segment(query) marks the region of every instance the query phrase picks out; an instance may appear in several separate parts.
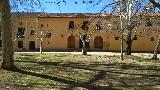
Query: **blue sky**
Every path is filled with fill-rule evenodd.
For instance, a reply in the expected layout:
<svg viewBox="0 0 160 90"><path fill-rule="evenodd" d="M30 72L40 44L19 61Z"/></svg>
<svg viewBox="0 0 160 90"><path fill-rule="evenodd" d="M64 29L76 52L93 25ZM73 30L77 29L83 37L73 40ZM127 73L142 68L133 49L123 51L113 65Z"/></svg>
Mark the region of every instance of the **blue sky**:
<svg viewBox="0 0 160 90"><path fill-rule="evenodd" d="M66 3L62 1L64 0L55 0L56 1L60 2L60 4L54 3L48 3L51 1L53 2L54 0L45 0L43 2L45 5L45 11L50 12L61 13L59 12L66 13L74 13L72 12L79 13L77 12L84 13L93 13L98 12L102 9L103 9L104 6L108 4L113 2L113 0L101 0L101 1L99 4L98 1L100 0L84 0L84 3L83 0L65 0L66 2ZM108 7L107 9L108 13L110 10ZM97 4L98 3L98 6Z"/></svg>
<svg viewBox="0 0 160 90"><path fill-rule="evenodd" d="M43 13L44 12L53 13L97 13L101 11L107 4L110 4L114 2L116 0L40 0L42 4L42 6L44 9ZM29 10L28 7L24 6L26 5L22 5L17 8L19 9L16 9L16 10L12 8L11 12L12 11L18 11L22 12L22 11L26 12L25 8L27 8L27 10ZM39 7L35 6L34 12L42 12L42 8L41 10ZM112 7L107 7L104 11L108 12L109 14L112 10ZM148 0L142 0L144 4L145 6L147 2L148 4ZM19 2L16 0L10 0L17 3L16 4ZM157 0L159 1L160 1L160 0ZM102 2L99 2L100 1Z"/></svg>
<svg viewBox="0 0 160 90"><path fill-rule="evenodd" d="M113 2L115 0L101 0L101 2L98 1L100 0L40 0L43 5L42 5L44 9L44 12L53 13L93 13L100 12L103 8L104 6ZM25 12L27 11L23 9L27 7L23 5L21 6L19 6L18 9L15 10L15 8L12 8L11 11L21 11L19 12L25 11ZM42 10L38 8L37 8L33 11L37 12L41 12ZM111 7L109 7L105 10L108 12L112 11L111 10ZM19 2L16 0L10 0L17 3L16 4ZM97 4L98 2L98 6ZM63 2L64 1L66 2Z"/></svg>

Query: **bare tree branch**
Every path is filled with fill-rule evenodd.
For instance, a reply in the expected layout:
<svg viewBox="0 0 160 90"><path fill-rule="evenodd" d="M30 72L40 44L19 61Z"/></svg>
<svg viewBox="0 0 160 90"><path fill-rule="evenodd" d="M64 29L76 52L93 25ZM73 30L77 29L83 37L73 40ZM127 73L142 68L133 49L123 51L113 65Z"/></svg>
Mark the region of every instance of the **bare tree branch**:
<svg viewBox="0 0 160 90"><path fill-rule="evenodd" d="M159 7L160 9L160 4L154 0L149 0L155 7Z"/></svg>

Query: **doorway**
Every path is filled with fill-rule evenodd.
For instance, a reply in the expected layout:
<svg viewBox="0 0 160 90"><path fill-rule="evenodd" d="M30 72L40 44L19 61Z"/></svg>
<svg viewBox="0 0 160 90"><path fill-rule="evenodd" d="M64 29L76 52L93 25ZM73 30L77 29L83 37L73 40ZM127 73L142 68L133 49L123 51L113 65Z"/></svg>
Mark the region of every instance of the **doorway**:
<svg viewBox="0 0 160 90"><path fill-rule="evenodd" d="M35 50L35 41L30 41L29 44L29 50Z"/></svg>
<svg viewBox="0 0 160 90"><path fill-rule="evenodd" d="M75 48L75 37L73 36L69 36L68 39L68 48Z"/></svg>
<svg viewBox="0 0 160 90"><path fill-rule="evenodd" d="M96 38L95 36L94 43L94 48L103 49L103 38L101 36L97 36Z"/></svg>

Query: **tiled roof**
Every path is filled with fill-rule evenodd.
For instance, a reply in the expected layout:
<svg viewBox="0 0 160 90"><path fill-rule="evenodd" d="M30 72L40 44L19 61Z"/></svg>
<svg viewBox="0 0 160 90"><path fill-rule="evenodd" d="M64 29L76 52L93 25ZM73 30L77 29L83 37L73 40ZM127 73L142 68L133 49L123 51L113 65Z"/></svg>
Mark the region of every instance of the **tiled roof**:
<svg viewBox="0 0 160 90"><path fill-rule="evenodd" d="M41 14L37 17L87 17L94 16L96 14L86 13L60 13L62 14L58 13L44 13L46 14Z"/></svg>
<svg viewBox="0 0 160 90"><path fill-rule="evenodd" d="M45 12L13 12L10 14L20 16L37 16Z"/></svg>
<svg viewBox="0 0 160 90"><path fill-rule="evenodd" d="M15 13L11 13L18 16L30 16L42 18L55 18L53 17L58 18L63 18L63 17L67 18L76 17L74 18L78 17L76 18L85 17L95 17L95 16L99 14L97 13L53 13L39 12L15 12L17 13L13 12ZM103 13L99 15L103 17L104 15L104 17L107 16L113 15L116 16L120 16L117 14L108 14L104 13L106 14ZM160 16L160 14L158 13L154 14L149 15L151 16Z"/></svg>
<svg viewBox="0 0 160 90"><path fill-rule="evenodd" d="M39 12L18 12L14 13L11 13L18 16L33 16L41 18L52 18L56 17L57 19L57 17L61 18L66 17L70 18L71 17L91 17L97 15L97 13L53 13ZM106 16L110 14L108 14L101 14L101 16Z"/></svg>

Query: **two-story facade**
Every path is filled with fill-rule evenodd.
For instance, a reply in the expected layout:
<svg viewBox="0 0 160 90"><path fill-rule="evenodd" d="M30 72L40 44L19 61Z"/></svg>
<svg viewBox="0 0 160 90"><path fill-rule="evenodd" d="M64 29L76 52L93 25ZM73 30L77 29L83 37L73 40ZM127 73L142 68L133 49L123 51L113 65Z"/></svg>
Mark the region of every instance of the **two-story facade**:
<svg viewBox="0 0 160 90"><path fill-rule="evenodd" d="M58 14L38 13L19 13L21 14L17 14L14 18L14 20L12 20L14 29L14 36L15 50L18 51L30 51L28 50L34 51L38 51L40 46L40 41L42 41L42 49L46 51L51 51L64 50L62 51L69 50L79 50L82 46L82 42L80 38L81 33L82 34L87 34L91 36L91 38L89 42L87 42L86 47L90 50L95 50L116 51L120 51L120 41L122 40L117 37L119 35L117 32L117 34L113 31L105 29L97 24L93 23L89 24L95 16L92 14L81 14L75 13L71 14ZM154 31L148 31L143 33L135 38L133 42L132 49L134 51L149 51L149 52L153 51L156 43L157 35ZM153 26L149 26L141 25L143 26L138 29L155 29L155 27ZM119 19L118 17L115 19L108 19L107 22L111 22L114 20ZM156 28L157 30L157 25Z"/></svg>

